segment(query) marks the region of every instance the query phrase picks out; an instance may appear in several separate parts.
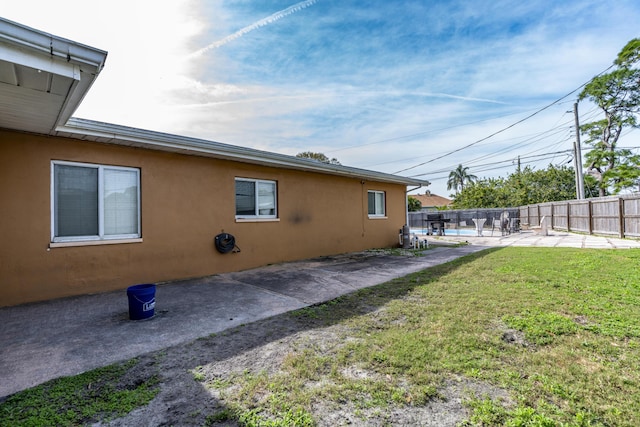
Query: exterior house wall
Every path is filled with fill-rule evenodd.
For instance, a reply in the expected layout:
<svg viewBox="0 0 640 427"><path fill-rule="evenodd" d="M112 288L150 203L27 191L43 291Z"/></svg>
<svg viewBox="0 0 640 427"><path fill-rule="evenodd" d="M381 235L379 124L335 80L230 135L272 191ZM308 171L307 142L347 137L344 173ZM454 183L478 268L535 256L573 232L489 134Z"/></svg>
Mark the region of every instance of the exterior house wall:
<svg viewBox="0 0 640 427"><path fill-rule="evenodd" d="M405 185L364 181L359 179L150 150L0 130L0 237L0 307L60 297L122 289L137 283L149 283L237 271L267 264L380 247L397 245L398 230L405 222ZM55 160L140 168L141 214L142 242L61 247L50 247L51 235L51 164ZM240 222L235 221L235 177L273 180L277 182L278 221ZM369 219L367 214L367 190L386 191L386 219ZM241 252L224 254L217 252L213 243L214 236L223 231L234 235Z"/></svg>

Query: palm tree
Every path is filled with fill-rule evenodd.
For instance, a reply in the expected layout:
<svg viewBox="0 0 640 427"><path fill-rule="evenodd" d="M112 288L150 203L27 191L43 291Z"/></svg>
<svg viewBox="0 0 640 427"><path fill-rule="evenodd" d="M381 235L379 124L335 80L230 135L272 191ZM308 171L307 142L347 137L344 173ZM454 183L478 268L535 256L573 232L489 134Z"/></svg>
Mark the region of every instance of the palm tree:
<svg viewBox="0 0 640 427"><path fill-rule="evenodd" d="M476 176L468 173L468 167L464 167L460 163L459 166L454 170L450 172L448 181L447 182L447 190L455 189L457 195L459 189L461 193L464 189L465 183L470 184L477 180Z"/></svg>

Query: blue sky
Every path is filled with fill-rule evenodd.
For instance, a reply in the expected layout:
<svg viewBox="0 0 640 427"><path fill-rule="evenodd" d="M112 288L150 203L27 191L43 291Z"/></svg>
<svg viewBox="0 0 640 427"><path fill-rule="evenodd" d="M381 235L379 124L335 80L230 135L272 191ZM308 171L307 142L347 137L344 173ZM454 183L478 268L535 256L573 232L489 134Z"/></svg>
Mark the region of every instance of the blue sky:
<svg viewBox="0 0 640 427"><path fill-rule="evenodd" d="M640 35L640 4L637 0L595 1L469 1L322 0L292 1L235 0L164 2L139 0L101 2L88 7L86 1L71 0L47 1L23 0L3 6L3 17L89 45L109 51L106 67L75 115L91 119L202 138L293 155L304 150L322 152L348 165L432 180L431 192L447 196L446 175L461 162L479 177L505 176L513 172L519 155L523 164L538 168L569 162L574 135L572 110L577 92L529 119L474 145L467 147L515 123L568 94L608 67L626 42ZM582 122L598 118L593 106L583 101L579 107ZM637 130L625 135L620 145L640 147Z"/></svg>

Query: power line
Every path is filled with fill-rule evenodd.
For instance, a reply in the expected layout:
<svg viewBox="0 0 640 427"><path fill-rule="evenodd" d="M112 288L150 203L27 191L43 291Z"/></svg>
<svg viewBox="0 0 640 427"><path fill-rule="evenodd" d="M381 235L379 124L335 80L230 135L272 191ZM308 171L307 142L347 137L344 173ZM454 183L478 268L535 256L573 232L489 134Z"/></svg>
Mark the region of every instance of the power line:
<svg viewBox="0 0 640 427"><path fill-rule="evenodd" d="M498 166L481 170L477 172L481 172L492 171L495 170L504 169L512 166L511 164L507 164L507 165ZM449 175L445 173L445 175L433 177L431 176L429 177L429 181L436 181L444 179L448 179ZM533 164L545 159L536 159L538 160L533 160L526 162L521 162L521 165ZM571 151L573 150L569 150L567 151ZM422 175L426 175L428 174L424 174Z"/></svg>
<svg viewBox="0 0 640 427"><path fill-rule="evenodd" d="M586 82L581 85L567 94L518 121L485 137L464 146L422 163L394 172L395 175L433 162L468 148L488 139L509 129L531 118L561 101L574 93L589 83L592 79L588 82ZM595 76L601 75L610 69L614 66L613 64Z"/></svg>
<svg viewBox="0 0 640 427"><path fill-rule="evenodd" d="M553 152L529 156L520 156L521 164L532 164L540 162L546 159L553 158L558 154L566 154L573 153L574 149L569 149L565 150L561 150ZM503 169L513 166L514 159L508 159L506 160L493 162L484 164L476 165L476 167L482 168L488 166L497 166L483 169L473 169L474 173ZM444 168L439 170L433 171L426 173L414 175L410 175L409 177L414 178L429 175L429 181L436 181L444 179L448 179L448 174L450 170ZM628 147L620 147L618 148L633 149L640 149L640 146L632 146ZM589 146L582 146L583 150L588 151L593 148ZM441 176L433 176L441 173L446 174ZM498 167L502 163L509 163ZM526 160L530 158L530 160L522 162L522 160Z"/></svg>
<svg viewBox="0 0 640 427"><path fill-rule="evenodd" d="M407 135L400 136L363 144L354 145L333 150L327 151L325 153L333 153L346 150L384 143L389 142L396 141L402 139L411 138L428 134L435 133L456 128L472 125L497 119L510 116L519 113L511 113L499 116L462 124L449 126L416 133Z"/></svg>
<svg viewBox="0 0 640 427"><path fill-rule="evenodd" d="M546 158L552 158L558 154L569 153L573 151L572 149L567 149L548 153L526 156L520 156L520 160L524 160L538 158L536 160L524 163L532 163L540 161ZM478 168L496 165L504 163L509 163L509 165L500 167L501 168L511 166L514 160L512 158L507 160L498 161L477 165L475 166ZM432 171L427 173L414 175L410 175L409 177L414 178L426 175L449 172L444 169L437 171ZM487 169L483 169L479 170L474 169L473 172L482 172L492 170L492 168Z"/></svg>
<svg viewBox="0 0 640 427"><path fill-rule="evenodd" d="M459 148L425 162L394 172L394 174L398 174L435 161L443 158L463 150L477 144L505 131L527 120L545 110L556 104L556 103L570 95L579 89L579 88L548 105L528 116L498 131L493 133L488 136Z"/></svg>
<svg viewBox="0 0 640 427"><path fill-rule="evenodd" d="M498 156L501 154L521 148L541 141L549 136L555 135L561 133L565 133L568 129L563 127L563 128L552 129L532 136L514 145L507 147L506 148L465 162L466 165L474 165L476 162ZM521 155L519 156L522 158L527 157L528 154L532 154L542 150L557 146L569 140L568 136L557 141ZM438 170L428 172L430 173L448 172L456 165L448 165ZM470 168L475 172L475 167L481 166L483 165L477 165ZM548 134L553 131L555 131L551 134ZM543 155L549 154L548 152ZM546 134L550 135L542 136Z"/></svg>
<svg viewBox="0 0 640 427"><path fill-rule="evenodd" d="M527 145L540 141L548 137L564 131L568 128L564 125L571 123L568 121L553 127L546 131L520 137L509 138L504 140L496 141L494 142L498 143L525 138L527 138L513 145L503 148L496 152L482 156L476 159L471 160L470 162L474 162L486 158L495 157L501 153L510 151L518 147L518 146ZM424 156L414 156L407 158L379 163L366 165L365 167L372 167L389 164L403 162L409 160L413 160L430 156L426 155Z"/></svg>
<svg viewBox="0 0 640 427"><path fill-rule="evenodd" d="M505 148L470 161L464 164L472 164L476 161L497 156L503 153L507 153L514 150L523 148L542 141L547 138L568 132L566 127L557 127L559 128L554 128L531 137ZM567 137L542 148L547 148L551 146L557 145L567 140ZM540 149L532 151L531 153L541 150ZM524 154L530 154L529 152Z"/></svg>

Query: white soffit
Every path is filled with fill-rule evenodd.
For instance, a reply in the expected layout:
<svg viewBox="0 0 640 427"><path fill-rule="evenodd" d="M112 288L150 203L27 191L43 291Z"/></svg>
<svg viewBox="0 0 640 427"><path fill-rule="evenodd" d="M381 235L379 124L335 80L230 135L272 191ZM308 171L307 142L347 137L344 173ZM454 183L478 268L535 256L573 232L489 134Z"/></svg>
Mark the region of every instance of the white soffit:
<svg viewBox="0 0 640 427"><path fill-rule="evenodd" d="M76 109L104 65L107 53L0 18L0 128L5 128L47 134L51 133L59 125L66 123Z"/></svg>

